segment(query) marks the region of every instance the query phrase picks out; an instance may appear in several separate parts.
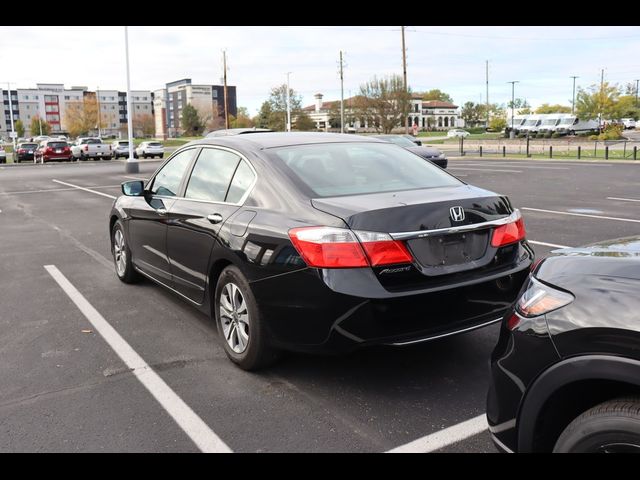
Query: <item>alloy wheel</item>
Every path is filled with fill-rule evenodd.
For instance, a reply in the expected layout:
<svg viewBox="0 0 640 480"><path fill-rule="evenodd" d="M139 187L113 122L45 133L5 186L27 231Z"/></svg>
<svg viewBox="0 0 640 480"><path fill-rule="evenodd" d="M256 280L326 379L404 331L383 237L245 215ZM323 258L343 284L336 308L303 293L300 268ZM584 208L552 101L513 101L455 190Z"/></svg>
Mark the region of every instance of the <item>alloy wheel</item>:
<svg viewBox="0 0 640 480"><path fill-rule="evenodd" d="M124 276L126 268L126 262L127 260L125 246L125 241L124 236L121 230L117 229L114 236L114 257L118 274L120 276Z"/></svg>
<svg viewBox="0 0 640 480"><path fill-rule="evenodd" d="M221 293L219 304L220 319L223 333L226 341L229 346L235 353L240 354L244 352L248 346L249 336L249 314L247 304L241 291L238 286L233 283L228 283L224 287Z"/></svg>

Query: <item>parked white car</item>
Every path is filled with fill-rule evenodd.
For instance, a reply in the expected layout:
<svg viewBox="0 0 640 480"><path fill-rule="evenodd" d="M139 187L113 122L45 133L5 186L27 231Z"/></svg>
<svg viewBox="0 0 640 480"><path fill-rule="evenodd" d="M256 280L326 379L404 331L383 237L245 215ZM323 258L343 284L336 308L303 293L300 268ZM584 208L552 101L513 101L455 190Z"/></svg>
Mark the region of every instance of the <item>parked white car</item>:
<svg viewBox="0 0 640 480"><path fill-rule="evenodd" d="M142 158L155 157L162 158L164 155L164 146L160 142L154 141L145 141L140 144L135 150L136 157L144 157Z"/></svg>
<svg viewBox="0 0 640 480"><path fill-rule="evenodd" d="M635 129L636 127L636 120L632 118L622 118L621 120L626 130L627 129Z"/></svg>
<svg viewBox="0 0 640 480"><path fill-rule="evenodd" d="M3 146L1 144L0 146L0 163L6 163L6 153Z"/></svg>
<svg viewBox="0 0 640 480"><path fill-rule="evenodd" d="M452 129L447 132L447 137L452 137L450 138L457 137L466 137L470 135L470 133L465 130L459 129Z"/></svg>

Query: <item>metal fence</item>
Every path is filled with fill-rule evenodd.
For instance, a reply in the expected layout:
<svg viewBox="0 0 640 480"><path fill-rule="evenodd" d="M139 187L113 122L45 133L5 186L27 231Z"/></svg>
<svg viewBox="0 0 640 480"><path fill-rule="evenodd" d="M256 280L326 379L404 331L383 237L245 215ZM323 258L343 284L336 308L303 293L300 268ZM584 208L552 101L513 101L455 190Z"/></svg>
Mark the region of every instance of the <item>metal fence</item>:
<svg viewBox="0 0 640 480"><path fill-rule="evenodd" d="M640 142L624 140L608 141L592 141L569 139L506 139L484 140L467 140L460 138L457 145L454 143L442 145L442 149L451 155L470 156L510 157L541 158L609 159L640 160Z"/></svg>

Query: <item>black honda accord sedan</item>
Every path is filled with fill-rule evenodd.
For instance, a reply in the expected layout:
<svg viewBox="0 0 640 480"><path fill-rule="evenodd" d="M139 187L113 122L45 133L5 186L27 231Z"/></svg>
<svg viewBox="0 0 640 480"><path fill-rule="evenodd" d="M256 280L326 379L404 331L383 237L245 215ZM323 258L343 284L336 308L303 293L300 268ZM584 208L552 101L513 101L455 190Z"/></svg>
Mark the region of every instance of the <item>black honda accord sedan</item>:
<svg viewBox="0 0 640 480"><path fill-rule="evenodd" d="M505 316L499 341L493 353L491 363L492 381L488 396L487 416L494 442L501 450L523 452L640 452L640 236L609 241L584 247L560 250L541 262L533 271L514 309Z"/></svg>
<svg viewBox="0 0 640 480"><path fill-rule="evenodd" d="M174 153L146 182L126 182L122 187L124 195L115 200L109 222L116 273L123 282L133 282L142 275L162 284L214 318L229 358L246 370L266 365L279 350L342 351L373 344L404 345L467 331L499 321L518 294L532 262L534 254L526 241L523 219L506 197L468 185L401 147L375 139L323 133L262 133L254 135L226 136L191 142Z"/></svg>

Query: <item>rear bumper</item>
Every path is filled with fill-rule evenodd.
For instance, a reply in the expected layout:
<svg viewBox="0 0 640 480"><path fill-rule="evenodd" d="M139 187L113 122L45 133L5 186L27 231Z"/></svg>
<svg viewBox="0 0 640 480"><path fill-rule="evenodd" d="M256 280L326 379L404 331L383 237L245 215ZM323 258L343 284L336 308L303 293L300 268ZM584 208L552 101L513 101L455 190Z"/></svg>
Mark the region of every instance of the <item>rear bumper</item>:
<svg viewBox="0 0 640 480"><path fill-rule="evenodd" d="M367 286L371 284L370 269L332 270L328 276L327 270L305 269L282 276L253 282L252 289L276 345L291 350L341 352L372 345L390 345L399 346L422 342L472 330L499 321L515 299L528 274L530 262L524 262L515 269L470 284L441 287L433 291L391 292L383 289L374 277L377 287L371 289L370 295L366 294ZM343 286L351 284L350 293L344 293ZM342 275L348 275L343 283L335 279ZM387 292L384 297L379 296L378 288Z"/></svg>

